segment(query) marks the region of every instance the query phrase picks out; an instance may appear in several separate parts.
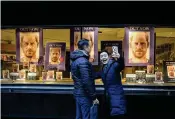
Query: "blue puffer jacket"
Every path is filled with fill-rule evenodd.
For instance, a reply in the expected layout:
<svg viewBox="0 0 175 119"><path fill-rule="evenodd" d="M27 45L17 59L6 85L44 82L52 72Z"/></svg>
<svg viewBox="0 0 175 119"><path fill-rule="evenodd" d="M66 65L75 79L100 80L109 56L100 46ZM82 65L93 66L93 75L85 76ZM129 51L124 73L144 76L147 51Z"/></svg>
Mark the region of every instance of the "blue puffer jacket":
<svg viewBox="0 0 175 119"><path fill-rule="evenodd" d="M72 62L71 65L71 70L72 76L74 83L74 96L80 96L78 97L84 96L88 97L93 100L96 98L95 89L95 85L94 78L92 72L92 64L88 61L89 57L84 51L80 50L76 50L72 52L70 56Z"/></svg>
<svg viewBox="0 0 175 119"><path fill-rule="evenodd" d="M121 58L117 61L113 60L115 59L110 59L108 63L109 64L104 65L102 71L97 73L96 74L96 78L100 78L101 77L104 84L104 89L105 87L107 97L109 100L111 110L110 113L111 116L115 115L124 114L126 113L126 103L125 99L124 92L121 80L120 72L124 69L124 62L123 58Z"/></svg>

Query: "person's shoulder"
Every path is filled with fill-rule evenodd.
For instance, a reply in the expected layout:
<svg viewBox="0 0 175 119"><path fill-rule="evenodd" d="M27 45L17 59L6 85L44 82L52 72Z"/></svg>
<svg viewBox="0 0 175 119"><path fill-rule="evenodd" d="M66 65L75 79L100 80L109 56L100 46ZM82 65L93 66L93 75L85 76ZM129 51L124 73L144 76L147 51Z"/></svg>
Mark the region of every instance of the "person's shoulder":
<svg viewBox="0 0 175 119"><path fill-rule="evenodd" d="M91 64L88 59L84 58L86 57L82 57L77 59L77 64L80 65L90 65Z"/></svg>
<svg viewBox="0 0 175 119"><path fill-rule="evenodd" d="M87 62L89 60L85 57L80 57L76 59L78 60L77 61L83 62Z"/></svg>

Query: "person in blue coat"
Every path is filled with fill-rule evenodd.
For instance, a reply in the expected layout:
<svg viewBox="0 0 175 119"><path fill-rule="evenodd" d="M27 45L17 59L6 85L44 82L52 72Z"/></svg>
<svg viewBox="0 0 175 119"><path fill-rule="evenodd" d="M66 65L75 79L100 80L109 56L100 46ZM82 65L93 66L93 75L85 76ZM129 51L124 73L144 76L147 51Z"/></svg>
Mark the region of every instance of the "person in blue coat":
<svg viewBox="0 0 175 119"><path fill-rule="evenodd" d="M125 118L126 116L126 102L124 94L123 86L122 85L120 72L124 69L124 60L121 56L120 58L115 57L111 57L109 56L110 54L106 51L102 51L100 55L100 59L103 64L102 66L102 70L101 71L96 73L95 76L95 78L102 78L103 83L104 85L105 91L105 95L107 103L107 105L109 105L108 110L109 112L106 111L106 114L107 112L109 117L106 118L116 119L121 118Z"/></svg>
<svg viewBox="0 0 175 119"><path fill-rule="evenodd" d="M71 72L74 83L74 92L73 92L76 102L76 119L90 119L90 109L93 103L97 103L98 101L96 98L96 94L94 78L92 71L92 65L89 61L89 51L90 53L89 41L85 39L81 39L78 43L78 50L73 51L70 56L71 60Z"/></svg>

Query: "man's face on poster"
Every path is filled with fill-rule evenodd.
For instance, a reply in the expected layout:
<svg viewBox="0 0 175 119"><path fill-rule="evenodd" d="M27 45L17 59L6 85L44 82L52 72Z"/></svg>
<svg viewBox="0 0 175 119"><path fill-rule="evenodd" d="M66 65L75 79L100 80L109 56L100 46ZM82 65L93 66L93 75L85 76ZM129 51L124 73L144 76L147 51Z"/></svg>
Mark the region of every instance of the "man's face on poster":
<svg viewBox="0 0 175 119"><path fill-rule="evenodd" d="M174 71L174 66L166 66L168 67L168 71Z"/></svg>
<svg viewBox="0 0 175 119"><path fill-rule="evenodd" d="M174 66L167 66L168 72L170 77L174 77Z"/></svg>
<svg viewBox="0 0 175 119"><path fill-rule="evenodd" d="M22 36L21 39L21 47L25 56L29 58L32 58L36 53L36 52L38 45L38 36L30 34L28 35L29 34Z"/></svg>
<svg viewBox="0 0 175 119"><path fill-rule="evenodd" d="M60 57L60 52L61 52L60 48L52 48L51 50L50 48L51 61L52 62L58 62L58 61Z"/></svg>
<svg viewBox="0 0 175 119"><path fill-rule="evenodd" d="M170 71L169 74L170 77L174 77L174 71Z"/></svg>
<svg viewBox="0 0 175 119"><path fill-rule="evenodd" d="M141 58L145 56L147 52L147 49L149 45L148 40L148 36L146 32L136 32L132 33L132 35L130 41L130 45L133 55L137 58Z"/></svg>

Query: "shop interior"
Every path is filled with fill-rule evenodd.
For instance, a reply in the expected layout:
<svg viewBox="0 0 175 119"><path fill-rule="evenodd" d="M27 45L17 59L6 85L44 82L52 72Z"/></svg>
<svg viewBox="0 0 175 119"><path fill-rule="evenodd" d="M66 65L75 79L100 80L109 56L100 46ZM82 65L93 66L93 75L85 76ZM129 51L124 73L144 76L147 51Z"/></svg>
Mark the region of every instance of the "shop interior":
<svg viewBox="0 0 175 119"><path fill-rule="evenodd" d="M43 80L42 77L42 71L48 71L44 69L44 65L37 66L36 69L36 77L31 79L25 78L25 80L20 80L12 79L11 76L7 79L5 79L4 80L2 71L5 70L9 70L9 75L12 71L12 65L17 63L16 60L16 29L6 28L8 29L1 29L1 83L6 84L6 83L15 84L33 84L31 83L38 84L73 84L73 80L71 79L70 64L70 59L71 33L70 28L43 28L43 46L44 46L43 50L45 50L46 44L50 42L62 42L66 43L65 64L65 70L61 72L61 78L59 79L51 80ZM162 72L163 80L163 85L175 85L173 82L175 82L175 76L171 79L165 79L164 75L164 69L165 67L163 62L165 61L169 61L171 62L175 61L175 28L154 28L154 32L156 36L154 40L155 40L154 44L154 56L155 54L154 61L154 75L156 71L157 72ZM99 71L100 69L100 62L99 55L101 51L101 41L122 41L122 50L124 54L125 52L124 47L125 32L125 28L108 28L98 27L98 65L93 65L95 71ZM142 71L147 72L147 66L125 66L125 68L121 73L122 81L123 85L159 85L159 83L154 83L155 77L155 76L152 77L152 81L140 82L134 81L137 79L133 79L132 80L133 76L127 74L134 74L138 70ZM96 81L95 79L96 85L101 85L103 84L101 80L102 79L97 79ZM22 71L23 67L20 63L19 68L20 71L21 69ZM175 62L174 65L174 74L175 72Z"/></svg>

